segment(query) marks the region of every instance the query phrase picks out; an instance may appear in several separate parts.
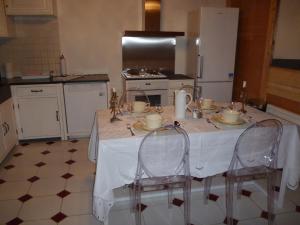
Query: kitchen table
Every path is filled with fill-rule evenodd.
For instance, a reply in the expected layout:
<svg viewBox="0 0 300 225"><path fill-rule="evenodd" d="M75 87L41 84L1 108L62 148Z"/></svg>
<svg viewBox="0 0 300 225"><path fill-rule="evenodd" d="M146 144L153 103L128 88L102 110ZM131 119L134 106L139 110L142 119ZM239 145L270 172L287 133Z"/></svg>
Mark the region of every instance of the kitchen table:
<svg viewBox="0 0 300 225"><path fill-rule="evenodd" d="M143 120L143 115L135 114L131 114L120 116L121 120L113 123L110 122L111 115L109 110L99 110L96 114L89 147L89 159L97 164L96 175L93 196L93 214L100 220L108 223L107 218L114 201L113 189L132 183L134 179L137 165L139 146L143 138L148 132L134 129L136 135L132 136L126 125L135 123L138 120ZM247 122L241 125L231 126L213 122L205 118L197 119L192 119L189 114L186 120L179 121L181 125L188 133L190 140L190 165L191 175L195 177L202 178L226 172L229 166L233 153L235 144L240 134L253 122L277 117L270 114L259 111L253 108L247 107L247 112L242 118ZM294 189L298 187L298 180L300 172L300 143L299 130L297 126L285 120L279 119L283 125L283 133L279 148L278 166L283 169L281 185L278 204L282 204L286 186ZM173 106L167 106L162 113L164 124L173 123L175 119ZM211 114L205 112L204 117L210 118Z"/></svg>

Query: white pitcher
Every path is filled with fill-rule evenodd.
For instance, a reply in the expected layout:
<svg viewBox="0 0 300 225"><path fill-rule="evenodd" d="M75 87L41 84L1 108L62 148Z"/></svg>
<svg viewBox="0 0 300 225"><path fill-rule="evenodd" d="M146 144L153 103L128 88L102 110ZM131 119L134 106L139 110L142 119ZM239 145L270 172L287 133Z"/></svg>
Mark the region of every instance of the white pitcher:
<svg viewBox="0 0 300 225"><path fill-rule="evenodd" d="M192 102L192 95L184 90L175 90L175 115L176 119L185 119L185 116L186 110L188 107ZM188 103L186 103L186 96L190 96L188 97L190 98Z"/></svg>

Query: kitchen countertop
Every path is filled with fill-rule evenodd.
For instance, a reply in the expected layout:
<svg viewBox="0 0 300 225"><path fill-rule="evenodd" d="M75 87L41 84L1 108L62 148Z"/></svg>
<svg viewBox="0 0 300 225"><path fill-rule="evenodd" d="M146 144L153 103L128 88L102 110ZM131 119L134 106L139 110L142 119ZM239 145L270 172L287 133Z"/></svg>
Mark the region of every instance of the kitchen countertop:
<svg viewBox="0 0 300 225"><path fill-rule="evenodd" d="M108 82L109 80L108 75L106 74L86 74L88 75L75 76L71 80L69 76L63 77L55 77L39 79L23 79L19 77L17 78L10 79L7 81L9 85L24 85L43 84L63 83L70 83L89 82Z"/></svg>

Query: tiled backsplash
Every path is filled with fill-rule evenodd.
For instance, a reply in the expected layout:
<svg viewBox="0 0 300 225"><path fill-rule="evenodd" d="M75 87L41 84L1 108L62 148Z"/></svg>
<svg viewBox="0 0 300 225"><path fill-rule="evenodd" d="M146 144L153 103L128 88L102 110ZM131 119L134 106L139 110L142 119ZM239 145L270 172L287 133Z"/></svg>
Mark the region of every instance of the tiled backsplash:
<svg viewBox="0 0 300 225"><path fill-rule="evenodd" d="M58 23L56 17L49 17L26 16L22 17L15 17L14 20L15 28L16 32L15 37L1 42L0 45L0 63L12 62L15 75L32 75L49 74L49 71L54 71L54 74L59 74L60 65L59 62L60 49L59 44Z"/></svg>

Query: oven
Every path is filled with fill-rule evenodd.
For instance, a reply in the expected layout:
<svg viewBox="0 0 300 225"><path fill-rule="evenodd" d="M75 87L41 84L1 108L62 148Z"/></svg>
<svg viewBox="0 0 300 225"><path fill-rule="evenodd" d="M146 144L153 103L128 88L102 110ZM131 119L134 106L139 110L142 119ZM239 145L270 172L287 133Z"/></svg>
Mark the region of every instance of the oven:
<svg viewBox="0 0 300 225"><path fill-rule="evenodd" d="M142 79L140 80L126 80L125 83L126 97L128 102L137 101L144 101L149 100L151 106L166 106L168 103L168 80L166 79L158 79L148 80Z"/></svg>

